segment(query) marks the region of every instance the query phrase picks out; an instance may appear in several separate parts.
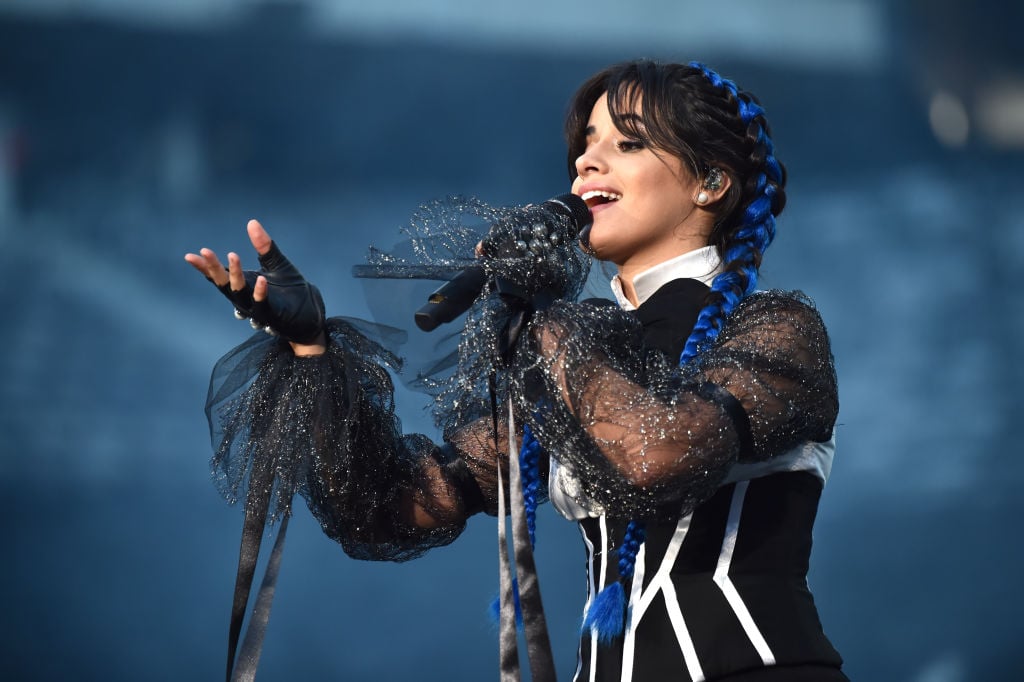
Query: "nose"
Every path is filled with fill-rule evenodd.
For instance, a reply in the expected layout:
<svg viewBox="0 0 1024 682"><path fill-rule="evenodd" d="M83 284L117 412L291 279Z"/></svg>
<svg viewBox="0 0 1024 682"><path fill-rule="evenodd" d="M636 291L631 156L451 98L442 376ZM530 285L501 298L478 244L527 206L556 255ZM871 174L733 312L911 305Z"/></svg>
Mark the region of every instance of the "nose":
<svg viewBox="0 0 1024 682"><path fill-rule="evenodd" d="M575 165L577 173L580 177L584 177L590 173L595 172L603 172L606 168L606 164L598 149L598 145L590 145L584 151L575 161Z"/></svg>

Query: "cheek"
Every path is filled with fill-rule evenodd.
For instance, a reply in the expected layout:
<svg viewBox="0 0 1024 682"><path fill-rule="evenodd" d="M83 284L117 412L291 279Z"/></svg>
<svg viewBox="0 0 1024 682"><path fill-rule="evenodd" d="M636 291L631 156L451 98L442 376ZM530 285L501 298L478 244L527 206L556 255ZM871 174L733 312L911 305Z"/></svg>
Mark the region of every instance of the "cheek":
<svg viewBox="0 0 1024 682"><path fill-rule="evenodd" d="M647 215L657 222L669 221L674 222L685 219L695 206L689 187L685 186L677 178L661 178L656 187L647 197L645 207Z"/></svg>

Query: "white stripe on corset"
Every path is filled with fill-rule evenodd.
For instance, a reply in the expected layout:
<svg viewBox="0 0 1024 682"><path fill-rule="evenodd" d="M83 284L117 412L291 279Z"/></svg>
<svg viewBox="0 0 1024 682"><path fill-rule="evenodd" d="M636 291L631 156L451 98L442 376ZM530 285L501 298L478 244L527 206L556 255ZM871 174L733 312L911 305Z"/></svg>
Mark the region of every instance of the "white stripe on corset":
<svg viewBox="0 0 1024 682"><path fill-rule="evenodd" d="M662 589L669 617L672 624L689 673L693 682L702 682L705 678L692 640L686 627L672 582L668 581Z"/></svg>
<svg viewBox="0 0 1024 682"><path fill-rule="evenodd" d="M631 682L635 650L635 625L633 616L634 612L634 604L638 602L641 597L645 565L645 545L641 544L635 561L634 572L631 589L627 606L626 627L624 638L621 674L620 682Z"/></svg>
<svg viewBox="0 0 1024 682"><path fill-rule="evenodd" d="M718 563L713 580L719 587L732 608L744 631L752 643L765 666L775 665L775 657L730 578L728 574L731 566L731 561L735 548L744 501L749 481L742 481L737 483L733 493L726 530Z"/></svg>
<svg viewBox="0 0 1024 682"><path fill-rule="evenodd" d="M599 517L600 539L600 547L605 559L601 562L601 568L598 582L595 585L594 574L595 548L587 537L585 532L583 532L584 541L586 545L588 554L588 572L590 579L588 598L584 608L583 616L584 620L597 593L604 585L607 577L608 549L608 535L606 519L604 515ZM597 631L592 629L590 636L590 667L589 682L596 682L598 646ZM579 672L579 667L573 681L576 682ZM583 663L580 658L579 665Z"/></svg>
<svg viewBox="0 0 1024 682"><path fill-rule="evenodd" d="M622 681L627 682L632 679L633 657L636 629L646 611L659 592L663 593L672 625L691 678L696 682L705 679L693 643L680 610L671 577L671 572L689 528L692 517L692 512L680 519L665 552L665 556L646 590L642 590L644 565L640 561L640 556L645 555L643 546L638 554L638 565L631 592L623 660Z"/></svg>
<svg viewBox="0 0 1024 682"><path fill-rule="evenodd" d="M594 549L593 545L587 536L582 524L577 524L587 551L588 570L587 573L588 582L587 591L587 599L584 606L584 614L586 613L593 598L594 590ZM578 647L577 654L577 668L573 677L573 682L579 682L579 675L582 669L582 652L581 647Z"/></svg>

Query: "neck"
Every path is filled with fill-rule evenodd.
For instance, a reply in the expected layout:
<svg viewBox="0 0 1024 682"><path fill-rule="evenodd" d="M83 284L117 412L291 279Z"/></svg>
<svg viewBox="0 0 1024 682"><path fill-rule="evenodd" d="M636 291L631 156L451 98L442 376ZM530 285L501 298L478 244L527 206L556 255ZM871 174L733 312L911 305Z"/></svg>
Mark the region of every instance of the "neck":
<svg viewBox="0 0 1024 682"><path fill-rule="evenodd" d="M621 268L618 275L622 293L630 302L635 307L639 306L638 298L631 277L624 276Z"/></svg>
<svg viewBox="0 0 1024 682"><path fill-rule="evenodd" d="M686 254L708 246L707 241L694 241L666 253L662 253L652 258L632 258L617 265L619 282L623 294L634 306L638 306L638 298L634 285L634 279L639 275L660 264Z"/></svg>

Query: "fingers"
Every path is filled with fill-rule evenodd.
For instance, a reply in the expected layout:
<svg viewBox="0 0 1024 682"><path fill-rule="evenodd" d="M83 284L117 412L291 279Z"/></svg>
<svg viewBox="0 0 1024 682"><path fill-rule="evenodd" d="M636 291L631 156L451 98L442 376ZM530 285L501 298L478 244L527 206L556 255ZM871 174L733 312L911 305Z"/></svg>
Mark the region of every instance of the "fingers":
<svg viewBox="0 0 1024 682"><path fill-rule="evenodd" d="M267 295L268 283L265 277L261 275L257 279L253 291L253 299L257 302L261 302L265 300Z"/></svg>
<svg viewBox="0 0 1024 682"><path fill-rule="evenodd" d="M258 221L254 219L248 222L247 226L247 230L251 243L259 255L264 255L269 251L272 241L270 236Z"/></svg>
<svg viewBox="0 0 1024 682"><path fill-rule="evenodd" d="M224 266L214 252L207 248L202 248L198 254L192 253L185 254L185 260L199 272L219 286L230 283L231 290L240 291L245 287L245 281L239 256L234 253L228 253L228 268ZM250 220L247 226L247 230L251 243L259 255L263 255L269 251L272 242L270 236L258 221Z"/></svg>
<svg viewBox="0 0 1024 682"><path fill-rule="evenodd" d="M245 280L239 256L232 251L228 256L229 265L228 270L230 287L232 291L242 291L245 287Z"/></svg>
<svg viewBox="0 0 1024 682"><path fill-rule="evenodd" d="M185 255L185 260L199 272L214 282L218 287L228 282L228 273L215 253L211 249L203 248L199 254L189 253Z"/></svg>
<svg viewBox="0 0 1024 682"><path fill-rule="evenodd" d="M206 264L204 259L199 255L192 253L187 253L184 258L188 263L198 271L205 276L207 276Z"/></svg>

